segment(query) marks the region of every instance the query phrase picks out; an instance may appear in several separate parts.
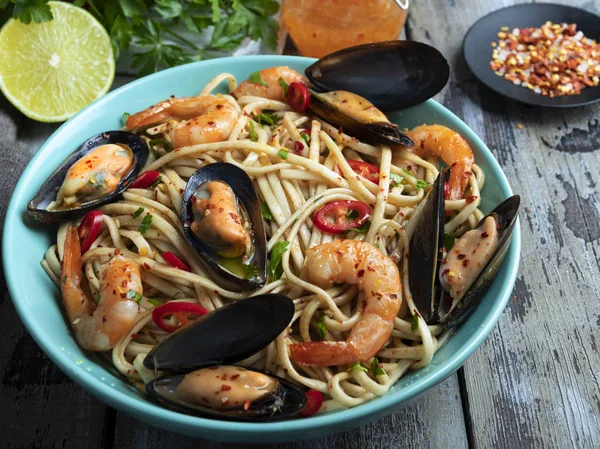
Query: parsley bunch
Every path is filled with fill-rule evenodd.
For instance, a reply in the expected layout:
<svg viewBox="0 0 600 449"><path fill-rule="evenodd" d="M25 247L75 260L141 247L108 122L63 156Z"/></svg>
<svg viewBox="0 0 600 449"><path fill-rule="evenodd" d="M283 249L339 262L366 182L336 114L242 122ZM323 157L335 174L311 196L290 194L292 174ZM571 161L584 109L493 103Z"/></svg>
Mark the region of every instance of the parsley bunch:
<svg viewBox="0 0 600 449"><path fill-rule="evenodd" d="M122 50L129 50L132 42L140 49L133 54L132 65L141 76L161 69L217 56L219 52L228 52L238 47L244 38L261 39L265 45L272 49L276 47L278 26L272 15L278 11L279 5L276 0L73 0L68 2L86 9L100 21L110 34L116 59ZM33 22L39 23L53 19L48 0L0 0L0 26L12 16L27 24ZM181 24L194 36L200 37L212 29L212 36L208 45L201 47L191 39L182 36L177 30Z"/></svg>

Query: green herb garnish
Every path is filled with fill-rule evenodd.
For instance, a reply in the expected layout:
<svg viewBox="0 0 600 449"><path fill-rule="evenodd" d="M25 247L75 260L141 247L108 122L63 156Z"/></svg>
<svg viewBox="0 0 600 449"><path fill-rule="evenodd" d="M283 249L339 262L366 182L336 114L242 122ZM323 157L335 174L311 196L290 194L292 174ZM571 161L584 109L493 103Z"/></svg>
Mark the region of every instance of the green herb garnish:
<svg viewBox="0 0 600 449"><path fill-rule="evenodd" d="M300 135L305 142L307 146L308 144L309 146L311 140L309 134L306 132L301 132Z"/></svg>
<svg viewBox="0 0 600 449"><path fill-rule="evenodd" d="M354 210L350 210L346 213L346 217L347 221L351 222L355 220L359 216L358 211Z"/></svg>
<svg viewBox="0 0 600 449"><path fill-rule="evenodd" d="M423 189L428 186L429 186L429 183L423 180L420 180L420 179L416 181L416 189L418 190Z"/></svg>
<svg viewBox="0 0 600 449"><path fill-rule="evenodd" d="M147 230L151 227L152 223L152 215L150 214L146 214L148 215L145 215L137 231L141 233L139 234L145 234Z"/></svg>
<svg viewBox="0 0 600 449"><path fill-rule="evenodd" d="M262 215L265 220L273 220L273 217L271 212L269 208L267 203L263 201L262 203L261 201L261 209Z"/></svg>
<svg viewBox="0 0 600 449"><path fill-rule="evenodd" d="M411 177L415 177L414 176L411 172L404 168L402 168L402 171L407 175Z"/></svg>
<svg viewBox="0 0 600 449"><path fill-rule="evenodd" d="M162 146L163 149L168 152L172 151L173 148L171 144L164 139L160 138L156 138L158 139L153 139L148 142L149 147L154 151L156 152L158 146Z"/></svg>
<svg viewBox="0 0 600 449"><path fill-rule="evenodd" d="M366 222L358 228L349 228L348 231L353 231L359 233L366 233L369 229L370 225L370 221L368 221Z"/></svg>
<svg viewBox="0 0 600 449"><path fill-rule="evenodd" d="M368 369L362 366L359 362L356 362L350 366L347 371L350 372L354 370L357 370L367 372L368 370Z"/></svg>
<svg viewBox="0 0 600 449"><path fill-rule="evenodd" d="M286 151L282 149L277 152L277 156L278 154L282 159L286 159L287 161L288 155L288 151Z"/></svg>
<svg viewBox="0 0 600 449"><path fill-rule="evenodd" d="M284 93L286 97L287 97L289 85L288 84L281 76L278 81L279 85L284 89Z"/></svg>
<svg viewBox="0 0 600 449"><path fill-rule="evenodd" d="M138 292L132 289L130 289L126 295L127 299L134 301L139 303L142 298L142 295Z"/></svg>
<svg viewBox="0 0 600 449"><path fill-rule="evenodd" d="M261 85L265 87L270 87L270 84L264 81L261 76L259 71L257 71L250 74L249 78L248 78L250 82Z"/></svg>
<svg viewBox="0 0 600 449"><path fill-rule="evenodd" d="M156 306L160 306L162 303L162 302L156 299L148 299L148 302L152 305L156 307Z"/></svg>
<svg viewBox="0 0 600 449"><path fill-rule="evenodd" d="M148 186L147 190L151 190L155 188L157 186L162 182L162 176L160 176L149 186Z"/></svg>
<svg viewBox="0 0 600 449"><path fill-rule="evenodd" d="M276 124L277 120L278 119L276 114L267 112L263 112L256 116L256 121L261 125L265 125L272 126Z"/></svg>
<svg viewBox="0 0 600 449"><path fill-rule="evenodd" d="M145 209L142 207L140 207L132 214L133 218L137 218L143 213Z"/></svg>
<svg viewBox="0 0 600 449"><path fill-rule="evenodd" d="M401 183L404 178L398 174L392 173L390 173L390 185L393 187L395 187L401 184Z"/></svg>
<svg viewBox="0 0 600 449"><path fill-rule="evenodd" d="M98 292L95 298L95 304L98 305L100 301L101 297L101 294Z"/></svg>
<svg viewBox="0 0 600 449"><path fill-rule="evenodd" d="M326 334L325 313L321 313L319 319L316 324L317 329L318 329L320 334L320 338L322 341L325 340Z"/></svg>
<svg viewBox="0 0 600 449"><path fill-rule="evenodd" d="M412 318L411 323L411 330L413 333L417 332L417 331L419 327L419 318L417 314L415 313Z"/></svg>
<svg viewBox="0 0 600 449"><path fill-rule="evenodd" d="M258 139L258 135L255 130L254 123L251 119L249 122L249 136L251 141L256 142Z"/></svg>
<svg viewBox="0 0 600 449"><path fill-rule="evenodd" d="M127 112L124 112L122 115L123 120L127 120L127 119L131 114Z"/></svg>
<svg viewBox="0 0 600 449"><path fill-rule="evenodd" d="M385 375L386 374L384 370L381 367L377 358L378 357L374 357L371 366L371 370L375 376Z"/></svg>
<svg viewBox="0 0 600 449"><path fill-rule="evenodd" d="M443 238L443 245L446 251L448 252L451 250L455 243L456 239L454 236L444 233Z"/></svg>
<svg viewBox="0 0 600 449"><path fill-rule="evenodd" d="M283 273L282 258L283 255L288 249L290 242L286 241L278 241L273 247L270 254L268 267L269 277L271 281L274 281L280 279Z"/></svg>

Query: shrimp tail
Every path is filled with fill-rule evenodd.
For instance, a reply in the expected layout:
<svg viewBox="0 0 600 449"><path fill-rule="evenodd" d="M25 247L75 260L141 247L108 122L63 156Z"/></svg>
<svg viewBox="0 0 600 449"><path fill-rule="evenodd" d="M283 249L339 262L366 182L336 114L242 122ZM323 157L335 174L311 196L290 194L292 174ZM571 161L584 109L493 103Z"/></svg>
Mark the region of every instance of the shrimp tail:
<svg viewBox="0 0 600 449"><path fill-rule="evenodd" d="M82 268L80 242L77 228L70 226L67 231L64 247L64 255L62 265L62 269L60 286L64 305L68 318L72 322L83 315L90 315L92 311L90 302L82 299L87 297L81 286L83 274Z"/></svg>
<svg viewBox="0 0 600 449"><path fill-rule="evenodd" d="M319 342L306 342L293 344L289 346L292 360L300 365L323 366L346 365L354 363L358 360L358 352L352 343L344 341L321 341Z"/></svg>

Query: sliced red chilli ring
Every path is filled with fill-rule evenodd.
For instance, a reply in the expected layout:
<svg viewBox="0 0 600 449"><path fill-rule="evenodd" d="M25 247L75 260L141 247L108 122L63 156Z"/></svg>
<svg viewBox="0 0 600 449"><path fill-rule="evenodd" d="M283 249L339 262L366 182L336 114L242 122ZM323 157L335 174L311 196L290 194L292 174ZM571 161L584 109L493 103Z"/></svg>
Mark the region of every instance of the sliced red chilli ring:
<svg viewBox="0 0 600 449"><path fill-rule="evenodd" d="M308 417L313 415L318 412L321 407L323 403L323 394L316 390L309 390L304 394L306 394L307 402L305 406L298 414L303 417Z"/></svg>
<svg viewBox="0 0 600 449"><path fill-rule="evenodd" d="M78 228L78 233L81 244L81 254L85 253L91 246L99 234L101 229L103 218L103 213L98 210L94 210L85 215Z"/></svg>
<svg viewBox="0 0 600 449"><path fill-rule="evenodd" d="M174 302L172 301L157 307L152 310L152 318L155 324L164 331L171 333L190 323L190 317L197 316L201 316L207 314L208 312L205 308L197 304L182 302ZM178 322L174 325L168 324L163 318L175 316Z"/></svg>
<svg viewBox="0 0 600 449"><path fill-rule="evenodd" d="M336 234L340 234L352 228L357 228L363 225L370 217L371 209L365 202L344 200L345 201L335 201L327 204L315 213L313 217L313 222L317 228L325 232Z"/></svg>
<svg viewBox="0 0 600 449"><path fill-rule="evenodd" d="M128 188L137 188L144 189L149 187L162 175L156 171L146 171L138 176L138 177Z"/></svg>
<svg viewBox="0 0 600 449"><path fill-rule="evenodd" d="M161 254L161 255L166 262L173 267L185 271L189 272L191 271L189 267L174 254L169 251L167 251Z"/></svg>

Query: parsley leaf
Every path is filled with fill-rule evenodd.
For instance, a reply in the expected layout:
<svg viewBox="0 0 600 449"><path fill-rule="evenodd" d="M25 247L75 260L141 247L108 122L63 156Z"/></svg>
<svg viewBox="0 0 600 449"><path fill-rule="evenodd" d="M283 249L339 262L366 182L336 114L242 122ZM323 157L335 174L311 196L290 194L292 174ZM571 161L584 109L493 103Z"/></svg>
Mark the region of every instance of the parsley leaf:
<svg viewBox="0 0 600 449"><path fill-rule="evenodd" d="M322 341L325 340L326 334L325 313L321 313L319 319L316 324L317 329L318 329L320 334L320 338Z"/></svg>
<svg viewBox="0 0 600 449"><path fill-rule="evenodd" d="M278 155L283 159L287 159L288 157L288 151L282 149L277 152L277 156Z"/></svg>
<svg viewBox="0 0 600 449"><path fill-rule="evenodd" d="M149 147L154 151L156 151L157 147L160 146L166 151L169 152L173 149L172 145L164 139L160 138L156 138L158 139L153 139L148 142Z"/></svg>
<svg viewBox="0 0 600 449"><path fill-rule="evenodd" d="M402 168L402 171L407 175L411 177L415 177L414 176L411 172L404 168Z"/></svg>
<svg viewBox="0 0 600 449"><path fill-rule="evenodd" d="M262 203L261 201L261 207L262 215L265 220L273 220L273 217L271 212L267 203L263 201Z"/></svg>
<svg viewBox="0 0 600 449"><path fill-rule="evenodd" d="M423 180L420 180L420 179L416 181L416 189L419 190L424 188L430 185L429 184L429 183Z"/></svg>
<svg viewBox="0 0 600 449"><path fill-rule="evenodd" d="M451 250L455 243L456 239L454 236L444 233L443 238L443 245L445 249L449 252Z"/></svg>
<svg viewBox="0 0 600 449"><path fill-rule="evenodd" d="M148 299L148 302L152 305L156 307L161 305L162 303L162 302L156 299Z"/></svg>
<svg viewBox="0 0 600 449"><path fill-rule="evenodd" d="M268 268L269 277L271 281L274 281L280 279L283 273L282 260L282 256L288 249L290 242L286 241L278 241L273 247L270 254Z"/></svg>
<svg viewBox="0 0 600 449"><path fill-rule="evenodd" d="M155 188L157 186L162 182L162 176L158 176L156 180L150 185L147 188L147 190L151 190Z"/></svg>
<svg viewBox="0 0 600 449"><path fill-rule="evenodd" d="M249 136L251 141L256 142L257 142L258 138L258 135L255 130L254 123L251 119L249 122Z"/></svg>
<svg viewBox="0 0 600 449"><path fill-rule="evenodd" d="M122 117L124 121L127 120L127 119L131 114L127 112L124 112L122 115Z"/></svg>
<svg viewBox="0 0 600 449"><path fill-rule="evenodd" d="M308 133L309 132L304 132L300 133L300 135L307 145L309 145L311 139Z"/></svg>
<svg viewBox="0 0 600 449"><path fill-rule="evenodd" d="M130 289L126 295L127 299L129 299L135 302L137 302L139 303L142 298L142 295L138 292L132 289Z"/></svg>
<svg viewBox="0 0 600 449"><path fill-rule="evenodd" d="M281 76L278 81L279 85L284 89L284 95L287 97L289 85L288 84Z"/></svg>
<svg viewBox="0 0 600 449"><path fill-rule="evenodd" d="M411 330L413 333L417 331L419 327L419 318L417 314L415 313L412 318L411 323Z"/></svg>
<svg viewBox="0 0 600 449"><path fill-rule="evenodd" d="M250 82L261 85L265 87L270 87L270 84L264 81L261 76L259 70L255 72L251 73L248 79Z"/></svg>
<svg viewBox="0 0 600 449"><path fill-rule="evenodd" d="M359 215L357 211L352 209L346 213L346 220L350 222L355 220Z"/></svg>
<svg viewBox="0 0 600 449"><path fill-rule="evenodd" d="M369 230L371 222L369 221L366 222L358 228L349 228L348 231L354 231L358 233L365 233Z"/></svg>
<svg viewBox="0 0 600 449"><path fill-rule="evenodd" d="M354 370L357 370L367 372L368 370L368 369L364 367L359 363L361 362L356 362L350 366L347 371L350 372Z"/></svg>
<svg viewBox="0 0 600 449"><path fill-rule="evenodd" d="M52 20L53 16L50 7L47 3L47 0L13 0L14 6L13 12L12 14L13 18L18 18L22 23L27 24L32 22L39 23ZM0 6L4 9L8 6L8 2L2 2Z"/></svg>
<svg viewBox="0 0 600 449"><path fill-rule="evenodd" d="M147 230L151 227L152 223L152 215L150 214L146 214L148 215L145 215L137 231L141 233L139 234L145 234Z"/></svg>
<svg viewBox="0 0 600 449"><path fill-rule="evenodd" d="M100 292L98 292L95 298L95 304L98 305L100 301L101 297L101 296Z"/></svg>
<svg viewBox="0 0 600 449"><path fill-rule="evenodd" d="M137 218L143 213L145 209L142 207L140 207L132 214L133 218Z"/></svg>
<svg viewBox="0 0 600 449"><path fill-rule="evenodd" d="M378 357L374 357L371 366L371 370L375 376L385 375L386 374L384 370L381 367L377 358Z"/></svg>
<svg viewBox="0 0 600 449"><path fill-rule="evenodd" d="M256 117L256 121L261 125L265 125L272 126L276 124L277 120L277 115L273 113L265 112L263 112L257 116Z"/></svg>
<svg viewBox="0 0 600 449"><path fill-rule="evenodd" d="M390 173L390 186L395 187L401 184L401 183L404 178L398 174L394 173Z"/></svg>

